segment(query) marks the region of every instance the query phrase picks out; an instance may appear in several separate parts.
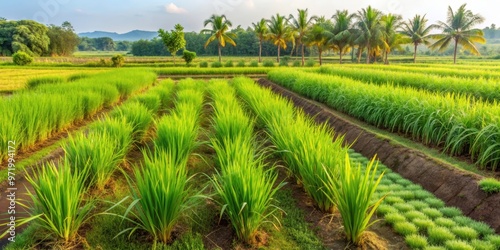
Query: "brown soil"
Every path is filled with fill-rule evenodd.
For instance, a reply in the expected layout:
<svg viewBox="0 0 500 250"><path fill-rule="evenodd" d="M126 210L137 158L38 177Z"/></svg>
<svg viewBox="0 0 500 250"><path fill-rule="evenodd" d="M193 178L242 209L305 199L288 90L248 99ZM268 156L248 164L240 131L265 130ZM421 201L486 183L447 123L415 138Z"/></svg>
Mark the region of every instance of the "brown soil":
<svg viewBox="0 0 500 250"><path fill-rule="evenodd" d="M477 220L483 221L493 227L497 233L500 233L500 198L500 193L492 194L487 194L478 187L477 183L482 176L460 170L454 167L436 160L415 149L410 149L392 142L386 139L382 139L349 121L337 115L334 111L322 104L310 100L265 79L261 79L257 82L262 86L267 87L289 99L296 105L315 118L318 123L326 122L339 134L345 135L345 142L352 145L353 149L369 158L377 155L381 162L411 181L421 185L451 206L459 207L465 215Z"/></svg>

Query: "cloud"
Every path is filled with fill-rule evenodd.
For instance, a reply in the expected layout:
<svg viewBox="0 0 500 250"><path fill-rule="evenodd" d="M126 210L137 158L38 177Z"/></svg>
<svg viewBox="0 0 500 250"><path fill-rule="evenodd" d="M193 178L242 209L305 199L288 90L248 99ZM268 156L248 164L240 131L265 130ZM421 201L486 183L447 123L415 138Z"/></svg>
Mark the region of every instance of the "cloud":
<svg viewBox="0 0 500 250"><path fill-rule="evenodd" d="M252 9L254 9L255 5L254 1L252 0L247 0L246 3L247 8Z"/></svg>
<svg viewBox="0 0 500 250"><path fill-rule="evenodd" d="M180 14L187 13L187 10L183 8L181 8L177 6L173 3L171 3L167 5L166 4L165 8L168 13L176 14Z"/></svg>

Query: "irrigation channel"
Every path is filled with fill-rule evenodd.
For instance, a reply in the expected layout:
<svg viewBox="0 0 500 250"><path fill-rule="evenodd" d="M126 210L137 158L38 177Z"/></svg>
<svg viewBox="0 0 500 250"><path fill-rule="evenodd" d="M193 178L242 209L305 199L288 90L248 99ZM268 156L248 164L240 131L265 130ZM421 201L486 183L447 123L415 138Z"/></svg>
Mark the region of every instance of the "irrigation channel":
<svg viewBox="0 0 500 250"><path fill-rule="evenodd" d="M461 171L452 166L437 161L416 150L397 145L386 139L381 138L353 123L354 117L349 120L339 116L337 112L319 103L303 97L266 79L261 79L257 82L262 86L267 87L289 99L298 107L303 108L305 112L314 117L318 123L327 122L338 134L345 134L345 142L352 145L352 148L366 157L370 158L376 155L381 162L399 174L415 183L419 184L442 200L449 206L454 206L460 208L464 214L474 219L485 222L494 228L496 232L500 234L500 210L498 206L500 202L500 193L488 194L477 187L480 176L469 172Z"/></svg>
<svg viewBox="0 0 500 250"><path fill-rule="evenodd" d="M353 118L347 119L324 105L303 97L276 84L266 79L265 75L255 74L246 76L257 81L262 87L267 87L292 101L296 107L302 108L307 114L315 118L318 123L326 122L339 134L345 134L345 143L350 144L352 148L366 157L370 158L376 155L381 162L406 178L432 192L449 206L454 206L460 208L464 214L474 219L485 222L494 228L496 233L500 233L500 209L496 208L500 202L500 194L489 195L478 188L476 183L480 177L474 174L461 171L427 156L423 153L394 143L364 129L353 122ZM227 75L196 75L192 76L180 75L159 75L158 79L183 79L187 77L198 79L209 79L220 78L229 79L235 77ZM64 154L61 148L57 148L46 157L28 168L35 168L45 162L61 158ZM82 124L61 136L54 143L83 128L109 110L107 109L97 114L86 123ZM17 186L24 188L17 193L22 193L29 184L24 178L17 177ZM9 202L4 194L0 198L0 208L6 207ZM8 215L0 211L0 221L8 220ZM8 241L0 238L0 248L3 248ZM41 150L48 144L40 144L36 149ZM0 186L1 193L5 194L6 186ZM19 196L15 198L27 198L27 196Z"/></svg>

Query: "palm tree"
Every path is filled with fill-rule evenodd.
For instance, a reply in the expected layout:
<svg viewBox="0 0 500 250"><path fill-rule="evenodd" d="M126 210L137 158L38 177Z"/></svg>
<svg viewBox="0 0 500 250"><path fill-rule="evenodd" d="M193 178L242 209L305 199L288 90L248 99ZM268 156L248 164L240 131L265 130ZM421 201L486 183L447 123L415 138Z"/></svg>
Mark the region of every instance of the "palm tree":
<svg viewBox="0 0 500 250"><path fill-rule="evenodd" d="M439 51L444 51L453 40L454 43L454 63L456 63L456 59L457 49L459 44L465 49L475 55L479 55L480 53L474 43L485 43L486 41L482 30L472 27L485 21L484 18L478 14L473 14L471 10L466 10L466 4L462 4L455 13L453 11L449 5L448 10L447 23L440 21L438 22L437 27L444 32L440 34L431 35L431 38L438 40L435 43L431 45L431 49L439 49Z"/></svg>
<svg viewBox="0 0 500 250"><path fill-rule="evenodd" d="M229 31L230 28L233 24L227 19L225 15L212 15L210 18L204 21L204 27L211 23L212 29L203 29L201 32L205 34L209 34L211 35L206 42L204 46L206 48L212 41L217 40L218 42L218 46L219 62L221 62L221 47L225 47L226 43L229 43L236 47L235 39L237 35Z"/></svg>
<svg viewBox="0 0 500 250"><path fill-rule="evenodd" d="M262 44L265 39L265 38L267 31L267 22L263 17L259 22L255 23L252 23L253 29L259 40L259 63L261 62L262 46Z"/></svg>
<svg viewBox="0 0 500 250"><path fill-rule="evenodd" d="M380 20L382 15L382 12L369 6L366 8L364 8L360 11L358 11L357 18L358 20L357 25L360 31L361 31L361 35L357 39L359 43L364 42L364 46L367 50L367 54L366 63L370 62L372 51L372 46L379 42L382 36L382 28L380 24Z"/></svg>
<svg viewBox="0 0 500 250"><path fill-rule="evenodd" d="M407 23L404 23L402 29L401 34L402 34L410 38L414 46L414 57L413 62L416 63L417 49L419 44L423 44L428 45L430 44L429 40L429 34L432 29L435 28L435 25L426 26L428 21L425 16L415 15L414 19L409 19Z"/></svg>
<svg viewBox="0 0 500 250"><path fill-rule="evenodd" d="M333 19L333 25L324 33L327 37L327 43L334 47L339 53L340 59L340 64L342 64L342 57L345 52L347 52L349 47L352 43L355 32L353 28L354 14L349 14L347 10L340 11L338 9L332 17Z"/></svg>
<svg viewBox="0 0 500 250"><path fill-rule="evenodd" d="M383 41L384 63L389 65L388 58L388 54L394 49L401 49L401 44L407 42L408 40L404 38L401 34L397 33L397 30L401 28L402 24L402 17L399 15L389 14L385 15L381 18L381 22L383 33Z"/></svg>
<svg viewBox="0 0 500 250"><path fill-rule="evenodd" d="M297 39L297 42L301 47L302 66L303 66L305 61L304 56L305 51L304 50L304 43L303 39L306 34L311 27L313 23L317 18L316 16L309 17L308 14L308 9L298 9L297 8L298 12L297 18L290 14L289 19L288 19L291 25Z"/></svg>
<svg viewBox="0 0 500 250"><path fill-rule="evenodd" d="M319 58L319 62L321 66L322 64L322 52L328 48L327 43L327 37L325 36L327 28L329 24L328 22L321 23L317 22L319 23L314 24L308 32L304 38L304 42L308 42L306 43L310 46L315 46L318 50Z"/></svg>
<svg viewBox="0 0 500 250"><path fill-rule="evenodd" d="M293 32L287 24L287 19L283 16L282 16L277 13L276 16L272 16L271 20L268 20L268 31L267 38L273 42L278 48L277 62L280 63L280 52L281 48L286 49L287 45L287 41L291 41L294 42Z"/></svg>

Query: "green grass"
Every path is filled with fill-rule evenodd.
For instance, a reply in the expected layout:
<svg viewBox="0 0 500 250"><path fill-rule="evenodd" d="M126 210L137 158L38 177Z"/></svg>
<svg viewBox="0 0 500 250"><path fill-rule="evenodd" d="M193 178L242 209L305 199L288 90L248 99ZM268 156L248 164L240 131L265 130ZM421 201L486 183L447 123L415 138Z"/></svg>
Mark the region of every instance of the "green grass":
<svg viewBox="0 0 500 250"><path fill-rule="evenodd" d="M446 241L453 240L456 238L454 234L447 228L443 227L432 227L427 230L428 236L429 241L434 244L444 244Z"/></svg>
<svg viewBox="0 0 500 250"><path fill-rule="evenodd" d="M480 188L484 191L488 193L496 193L500 192L500 181L494 178L484 178L486 179L482 179L479 183Z"/></svg>
<svg viewBox="0 0 500 250"><path fill-rule="evenodd" d="M418 232L418 228L413 223L404 221L406 222L398 222L393 225L395 231L401 235L405 236L410 235L412 235Z"/></svg>
<svg viewBox="0 0 500 250"><path fill-rule="evenodd" d="M421 249L425 248L428 244L427 238L423 236L415 234L411 234L406 236L405 239L406 244L412 249Z"/></svg>

